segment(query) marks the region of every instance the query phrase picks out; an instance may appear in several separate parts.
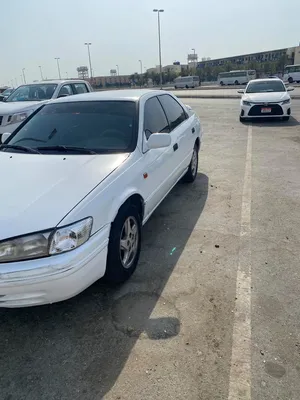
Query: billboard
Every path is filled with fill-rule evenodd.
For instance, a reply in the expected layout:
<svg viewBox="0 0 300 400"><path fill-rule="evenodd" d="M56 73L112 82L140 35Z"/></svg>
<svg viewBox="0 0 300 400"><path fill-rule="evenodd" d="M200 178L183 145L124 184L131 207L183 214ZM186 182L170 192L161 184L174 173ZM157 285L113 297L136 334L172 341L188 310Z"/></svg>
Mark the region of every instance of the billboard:
<svg viewBox="0 0 300 400"><path fill-rule="evenodd" d="M193 53L194 54L188 54L188 62L193 62L198 60L198 55Z"/></svg>

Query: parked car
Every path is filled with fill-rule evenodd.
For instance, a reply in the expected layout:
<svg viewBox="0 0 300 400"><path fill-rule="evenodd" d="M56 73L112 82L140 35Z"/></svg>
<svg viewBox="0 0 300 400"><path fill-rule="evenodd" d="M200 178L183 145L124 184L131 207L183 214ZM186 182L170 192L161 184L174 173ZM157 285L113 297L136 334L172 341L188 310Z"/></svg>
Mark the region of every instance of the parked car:
<svg viewBox="0 0 300 400"><path fill-rule="evenodd" d="M48 81L30 84L22 85L13 91L10 96L6 99L5 103L0 103L0 135L5 132L13 132L20 124L24 120L35 110L42 104L49 101L51 99L83 93L90 92L93 90L87 81L81 80L58 80L56 81Z"/></svg>
<svg viewBox="0 0 300 400"><path fill-rule="evenodd" d="M98 92L63 98L45 104L33 113L12 134L4 133L2 139L6 142L0 146L0 170L10 172L1 174L1 193L6 193L0 199L0 259L1 269L0 290L2 307L28 306L56 302L76 295L101 277L112 283L120 283L129 278L136 268L140 255L142 226L176 183L182 178L186 182L193 182L197 176L198 158L202 136L201 122L190 107L183 105L175 96L165 91L137 90Z"/></svg>
<svg viewBox="0 0 300 400"><path fill-rule="evenodd" d="M275 78L271 78L267 79L260 79L252 80L247 84L245 91L241 89L237 92L243 94L240 105L240 121L253 117L257 118L262 117L278 117L284 120L288 120L291 114L291 99L288 92L295 89L291 87L286 88L282 80Z"/></svg>
<svg viewBox="0 0 300 400"><path fill-rule="evenodd" d="M0 95L0 101L5 101L15 89L13 88L8 88L4 90Z"/></svg>

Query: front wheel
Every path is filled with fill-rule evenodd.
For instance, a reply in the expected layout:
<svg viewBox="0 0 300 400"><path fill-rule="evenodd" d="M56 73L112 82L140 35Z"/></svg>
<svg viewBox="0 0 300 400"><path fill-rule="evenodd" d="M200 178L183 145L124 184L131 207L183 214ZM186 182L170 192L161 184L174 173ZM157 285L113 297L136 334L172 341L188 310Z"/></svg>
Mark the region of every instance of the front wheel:
<svg viewBox="0 0 300 400"><path fill-rule="evenodd" d="M239 85L239 82L236 80L234 84L237 85Z"/></svg>
<svg viewBox="0 0 300 400"><path fill-rule="evenodd" d="M195 143L193 150L192 157L189 166L188 170L186 173L183 177L183 181L187 183L192 183L196 179L198 170L198 155L199 149L197 145Z"/></svg>
<svg viewBox="0 0 300 400"><path fill-rule="evenodd" d="M293 83L293 78L291 77L289 77L288 80L289 83Z"/></svg>
<svg viewBox="0 0 300 400"><path fill-rule="evenodd" d="M140 216L137 207L133 204L128 202L121 207L111 227L111 231L109 240L106 270L104 277L104 280L109 283L116 284L124 282L131 276L136 268L139 258L141 246L141 229L142 225Z"/></svg>
<svg viewBox="0 0 300 400"><path fill-rule="evenodd" d="M186 85L185 88L188 89L189 87L190 86Z"/></svg>

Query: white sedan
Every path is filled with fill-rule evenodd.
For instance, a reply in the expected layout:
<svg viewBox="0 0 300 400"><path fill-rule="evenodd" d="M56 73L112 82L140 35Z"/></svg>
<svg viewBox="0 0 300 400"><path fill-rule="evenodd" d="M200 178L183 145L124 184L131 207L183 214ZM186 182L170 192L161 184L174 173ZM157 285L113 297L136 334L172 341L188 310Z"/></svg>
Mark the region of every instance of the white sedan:
<svg viewBox="0 0 300 400"><path fill-rule="evenodd" d="M202 135L200 121L193 111L167 91L130 90L92 93L62 98L43 105L21 124L13 134L4 133L0 150L0 171L7 171L1 175L1 192L5 194L0 197L0 307L16 307L38 305L60 301L74 296L102 277L112 283L122 282L129 278L137 266L141 245L141 229L156 208L176 183L182 178L187 182L193 182L197 176L198 158Z"/></svg>
<svg viewBox="0 0 300 400"><path fill-rule="evenodd" d="M247 85L245 90L241 89L237 92L243 94L241 101L240 122L248 118L269 117L278 117L284 120L288 120L291 114L291 99L288 92L295 89L291 87L286 88L282 80L274 78L262 79L251 80Z"/></svg>

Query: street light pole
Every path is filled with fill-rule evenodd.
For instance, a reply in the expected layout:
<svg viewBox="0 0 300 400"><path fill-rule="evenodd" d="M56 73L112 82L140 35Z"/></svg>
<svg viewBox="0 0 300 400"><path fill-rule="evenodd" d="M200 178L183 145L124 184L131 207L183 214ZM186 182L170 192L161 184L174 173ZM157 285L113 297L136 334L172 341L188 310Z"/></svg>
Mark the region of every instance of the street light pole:
<svg viewBox="0 0 300 400"><path fill-rule="evenodd" d="M24 73L25 69L24 67L22 70L23 77L24 83L25 84L26 84L25 71Z"/></svg>
<svg viewBox="0 0 300 400"><path fill-rule="evenodd" d="M117 73L118 77L119 89L121 86L120 78L119 69L119 65L116 65L117 69Z"/></svg>
<svg viewBox="0 0 300 400"><path fill-rule="evenodd" d="M140 69L141 73L140 71L141 76L141 80L140 78L141 83L141 87L142 87L143 81L143 67L142 60L139 60L140 65Z"/></svg>
<svg viewBox="0 0 300 400"><path fill-rule="evenodd" d="M93 75L92 68L91 60L90 51L90 45L93 43L87 42L85 43L83 43L87 46L88 50L89 63L90 69L90 77L92 80Z"/></svg>
<svg viewBox="0 0 300 400"><path fill-rule="evenodd" d="M159 60L160 78L160 86L162 90L162 70L161 53L161 37L160 20L160 13L165 11L162 9L154 9L153 12L156 12L158 16L158 32L159 50Z"/></svg>
<svg viewBox="0 0 300 400"><path fill-rule="evenodd" d="M43 80L42 68L43 67L39 66L41 78L42 82Z"/></svg>
<svg viewBox="0 0 300 400"><path fill-rule="evenodd" d="M55 60L57 61L57 65L59 77L59 79L61 79L61 75L59 62L60 58L58 57L56 57Z"/></svg>

